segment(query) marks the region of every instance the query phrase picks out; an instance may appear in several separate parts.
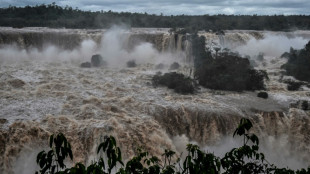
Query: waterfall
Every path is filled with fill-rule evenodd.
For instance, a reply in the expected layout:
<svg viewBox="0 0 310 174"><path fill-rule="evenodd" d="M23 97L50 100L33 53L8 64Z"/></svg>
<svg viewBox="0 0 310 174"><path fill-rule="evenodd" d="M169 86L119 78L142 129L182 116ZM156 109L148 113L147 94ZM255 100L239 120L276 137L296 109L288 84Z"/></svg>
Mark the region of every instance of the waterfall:
<svg viewBox="0 0 310 174"><path fill-rule="evenodd" d="M87 163L96 158L96 148L104 135L110 135L114 136L123 153L124 159L128 159L134 155L137 147L142 147L153 155L161 156L165 149L170 149L180 154L185 151L178 149L180 141L175 141L175 137L183 137L184 143L195 142L202 147L217 146L224 138L231 137L241 117L248 117L254 124L253 132L259 136L262 147L265 141L271 142L271 150L265 150L269 156L279 147L285 149L283 159L290 158L295 154L303 161L298 164L305 165L309 164L310 150L310 122L309 111L289 107L290 103L300 100L310 100L309 89L305 88L301 91L287 91L283 82L279 81L278 72L271 76L267 90L270 97L266 99L256 97L256 92L239 92L219 91L202 88L194 95L180 95L167 88L161 87L154 88L151 84L151 79L156 72L154 60L165 60L172 55L178 58L179 51L186 55L185 61L178 72L184 72L185 68L191 67L193 61L190 35L169 34L167 30L150 29L145 31L141 29L133 29L120 36L123 41L117 48L112 44L119 36L102 38L109 31L95 30L46 29L44 28L24 29L0 28L0 61L7 52L6 45L16 45L21 48L25 49L33 47L39 50L45 43L54 44L64 49L54 49L35 55L45 57L51 61L35 61L38 59L28 59L25 63L22 59L27 50L12 49L12 57L18 57L20 61L0 63L0 173L14 173L15 168L19 168L16 173L23 170L25 162L33 162L33 166L37 166L34 154L48 147L48 136L54 133L63 132L71 144L74 155L74 163L78 162ZM128 58L115 63L121 64L123 60L140 57L144 61L135 68L117 67L79 68L80 60L75 58L79 56L89 59L92 53L96 51L96 46L103 42L105 44L103 54L112 51L117 52L110 57L114 60L121 56ZM220 45L231 48L244 44L250 40L263 38L269 32L247 31L225 31L225 35L219 36L211 32L200 32L199 36L206 36L206 47L216 47ZM266 69L275 72L280 71L281 63L286 60L275 58L267 62ZM135 50L135 46L148 42L137 49L139 53L131 54L131 49ZM68 57L72 55L71 61L61 61L63 57ZM86 39L92 40L83 46L80 42ZM301 34L310 36L310 32L305 31ZM257 44L255 41L252 46L256 49ZM269 87L275 83L276 86L281 88ZM59 50L60 54L52 54ZM73 49L72 54L68 50Z"/></svg>
<svg viewBox="0 0 310 174"><path fill-rule="evenodd" d="M183 39L184 35L180 34L178 34L177 37L177 45L176 43L177 47L176 45L176 51L182 51L183 49L182 50Z"/></svg>
<svg viewBox="0 0 310 174"><path fill-rule="evenodd" d="M222 35L218 35L219 41L219 43L223 49L224 48L226 47L225 44L225 37Z"/></svg>

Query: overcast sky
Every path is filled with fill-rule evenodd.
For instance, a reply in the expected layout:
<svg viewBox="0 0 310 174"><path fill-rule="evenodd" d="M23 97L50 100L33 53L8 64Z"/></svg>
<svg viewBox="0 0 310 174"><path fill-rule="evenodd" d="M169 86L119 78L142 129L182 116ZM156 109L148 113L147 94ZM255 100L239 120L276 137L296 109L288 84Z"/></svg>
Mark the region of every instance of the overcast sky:
<svg viewBox="0 0 310 174"><path fill-rule="evenodd" d="M98 11L102 10L107 11L111 10L118 12L135 12L142 13L146 12L152 14L177 15L184 14L191 15L214 14L252 14L265 15L282 14L286 15L295 14L303 14L310 15L310 0L0 0L0 7L8 7L9 5L16 6L21 6L43 4L49 4L55 1L57 5L64 6L68 5L74 8L78 7L78 8L83 10Z"/></svg>

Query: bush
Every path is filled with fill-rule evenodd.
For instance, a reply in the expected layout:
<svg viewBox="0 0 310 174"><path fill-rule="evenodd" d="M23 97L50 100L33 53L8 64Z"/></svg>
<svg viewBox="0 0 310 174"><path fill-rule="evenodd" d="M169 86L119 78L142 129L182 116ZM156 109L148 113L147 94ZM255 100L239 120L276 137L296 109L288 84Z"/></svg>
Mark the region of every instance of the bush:
<svg viewBox="0 0 310 174"><path fill-rule="evenodd" d="M125 164L122 162L122 154L119 147L117 146L115 138L111 136L106 136L104 141L98 147L97 153L103 152L107 159L105 159L101 156L98 161L93 161L92 164L87 167L80 163L70 168L66 168L64 161L68 156L72 161L73 157L70 144L63 134L51 135L50 140L50 147L51 149L47 154L44 150L37 155L37 163L40 167L40 169L37 173L46 174L44 173L53 174L83 174L94 173L111 174L113 169L118 174L196 174L200 173L207 174L207 173L218 174L222 173L227 174L232 174L236 173L245 174L254 174L258 173L275 174L295 174L295 171L285 168L278 168L265 160L265 155L259 152L259 138L254 134L248 133L253 126L250 120L245 118L242 118L237 128L234 132L233 137L237 136L241 136L243 140L243 145L238 148L234 148L227 152L222 159L211 153L207 153L201 150L198 145L188 144L186 149L188 154L182 163L179 157L176 161L174 161L176 153L170 150L166 150L162 155L163 161L155 156L149 156L149 153L138 149L136 155ZM310 166L308 169L303 169L296 171L296 174L309 174L310 170ZM119 166L117 170L116 166Z"/></svg>
<svg viewBox="0 0 310 174"><path fill-rule="evenodd" d="M288 62L281 67L286 70L286 74L294 77L299 80L310 82L310 40L306 45L304 49L298 50L293 50L295 49L291 48L289 54L286 54L284 55L288 57Z"/></svg>
<svg viewBox="0 0 310 174"><path fill-rule="evenodd" d="M163 75L157 75L153 76L152 81L154 87L160 86L158 85L166 86L170 89L174 89L175 92L183 94L190 94L194 93L196 85L194 80L189 77L186 77L182 74L174 72L170 72L172 73L166 73Z"/></svg>
<svg viewBox="0 0 310 174"><path fill-rule="evenodd" d="M248 90L265 90L264 79L268 79L267 73L265 71L253 69L250 63L249 59L241 57L238 53L233 53L228 50L224 51L226 52L218 53L214 59L211 52L205 49L205 38L201 36L200 37L195 34L192 37L192 47L194 59L194 67L195 65L194 77L198 80L199 84L207 88L219 90L239 91ZM263 56L261 53L260 55L262 58Z"/></svg>
<svg viewBox="0 0 310 174"><path fill-rule="evenodd" d="M292 108L296 108L304 110L310 110L309 103L309 101L305 100L298 100L298 101L294 103L290 103L290 107Z"/></svg>
<svg viewBox="0 0 310 174"><path fill-rule="evenodd" d="M265 90L264 79L268 79L267 73L264 71L251 68L249 60L245 58L242 58L236 55L225 54L221 53L216 59L207 59L202 61L200 66L196 67L195 72L195 77L199 82L199 84L207 88L219 90L239 91L248 90Z"/></svg>

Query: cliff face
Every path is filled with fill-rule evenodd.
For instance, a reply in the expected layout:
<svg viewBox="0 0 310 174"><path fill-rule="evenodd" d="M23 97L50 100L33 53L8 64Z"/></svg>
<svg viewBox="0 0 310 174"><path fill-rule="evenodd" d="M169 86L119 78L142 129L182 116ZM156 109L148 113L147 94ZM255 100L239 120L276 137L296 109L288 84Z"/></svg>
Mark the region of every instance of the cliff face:
<svg viewBox="0 0 310 174"><path fill-rule="evenodd" d="M101 43L101 40L107 30L89 30L67 29L32 28L20 29L8 28L0 27L0 46L16 44L19 48L26 49L33 48L42 49L46 46L55 45L60 48L71 50L79 47L83 40L92 40L99 44ZM138 44L145 42L152 43L155 48L160 52L165 51L186 51L188 45L186 42L189 38L184 34L177 34L169 33L167 29L136 29L134 28L129 30L123 30L123 37L126 39L124 47L131 49ZM249 40L253 38L258 39L262 39L264 34L265 33L252 31L246 32L230 31L223 35L218 35L215 33L200 32L199 35L206 37L208 45L217 44L223 47L229 47L243 45Z"/></svg>

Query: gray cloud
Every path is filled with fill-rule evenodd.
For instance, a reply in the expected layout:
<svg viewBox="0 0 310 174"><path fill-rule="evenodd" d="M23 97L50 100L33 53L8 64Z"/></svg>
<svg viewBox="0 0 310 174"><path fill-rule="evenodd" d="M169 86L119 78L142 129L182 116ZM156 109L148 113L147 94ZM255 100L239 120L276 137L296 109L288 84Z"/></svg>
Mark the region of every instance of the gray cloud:
<svg viewBox="0 0 310 174"><path fill-rule="evenodd" d="M158 0L154 1L148 0L57 0L7 0L1 0L0 7L8 7L9 5L16 6L21 6L43 4L49 4L55 1L57 5L64 6L68 5L74 8L78 7L80 9L94 11L106 11L110 10L120 12L135 12L142 13L146 12L150 14L158 14L162 13L166 15L174 15L187 14L191 15L214 14L256 14L265 15L282 14L286 15L291 14L303 14L310 15L310 4L310 0L194 0L190 1L186 0Z"/></svg>

